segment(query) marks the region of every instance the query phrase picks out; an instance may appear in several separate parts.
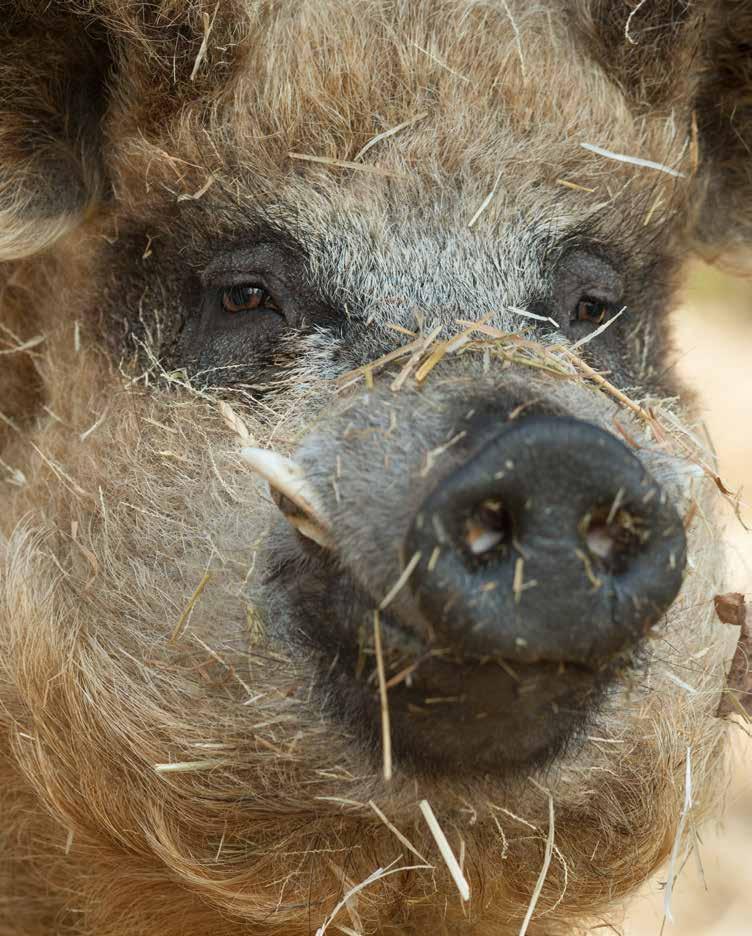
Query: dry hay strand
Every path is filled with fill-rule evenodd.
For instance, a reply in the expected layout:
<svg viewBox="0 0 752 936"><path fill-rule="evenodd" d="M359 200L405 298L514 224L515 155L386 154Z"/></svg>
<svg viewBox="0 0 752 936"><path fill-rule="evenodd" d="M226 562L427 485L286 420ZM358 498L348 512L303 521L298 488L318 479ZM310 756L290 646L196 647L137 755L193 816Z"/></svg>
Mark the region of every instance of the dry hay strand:
<svg viewBox="0 0 752 936"><path fill-rule="evenodd" d="M453 852L445 834L438 821L428 801L424 799L420 801L419 806L432 835L463 900L467 902L470 898L470 888L460 865Z"/></svg>
<svg viewBox="0 0 752 936"><path fill-rule="evenodd" d="M572 345L545 344L522 333L508 332L487 324L494 311L477 320L456 319L460 330L448 338L438 339L442 327L436 327L426 335L421 335L388 353L337 378L337 387L341 392L363 379L370 390L375 375L403 357L408 359L390 385L393 392L401 390L411 378L416 386L422 385L445 357L466 354L480 354L506 364L527 367L562 381L577 381L606 395L627 411L650 432L657 444L671 442L689 464L693 465L709 478L732 509L739 523L747 530L742 518L740 496L726 486L712 465L713 458L704 459L702 444L678 424L670 411L664 407L660 420L652 407L641 404L632 399L589 364L577 353L582 346L599 337L624 312L623 308L589 336ZM640 443L616 421L615 427L631 447L639 449ZM543 318L523 310L509 309L530 318Z"/></svg>
<svg viewBox="0 0 752 936"><path fill-rule="evenodd" d="M378 608L379 611L384 611L391 603L407 582L420 560L422 555L420 551L416 551L393 586L382 600Z"/></svg>
<svg viewBox="0 0 752 936"><path fill-rule="evenodd" d="M404 173L385 169L374 165L339 159L308 154L290 152L287 154L290 159L309 162L332 168L347 169L367 172L378 176L405 179Z"/></svg>
<svg viewBox="0 0 752 936"><path fill-rule="evenodd" d="M388 783L392 778L393 773L390 719L381 633L380 613L375 609L373 622L374 638L374 645L377 667L379 690L382 732L383 768L384 781Z"/></svg>
<svg viewBox="0 0 752 936"><path fill-rule="evenodd" d="M390 821L373 800L369 800L368 804L381 821L395 836L403 845L428 867L430 866L427 860L415 847L399 829Z"/></svg>
<svg viewBox="0 0 752 936"><path fill-rule="evenodd" d="M387 866L379 868L360 883L351 887L343 896L322 924L316 931L316 936L323 936L342 909L352 904L354 896L380 880L395 874L415 870L431 870L431 865L412 865L393 867L400 859L401 854Z"/></svg>
<svg viewBox="0 0 752 936"><path fill-rule="evenodd" d="M533 891L518 936L525 936L533 915L550 867L554 848L555 822L553 798L549 790L545 790L548 800L548 808L549 822L543 862L535 887Z"/></svg>
<svg viewBox="0 0 752 936"><path fill-rule="evenodd" d="M398 133L404 129L428 117L428 112L424 111L404 121L399 124L376 135L369 140L356 154L353 161L356 162L361 159L371 148L380 142Z"/></svg>
<svg viewBox="0 0 752 936"><path fill-rule="evenodd" d="M183 611L180 616L169 638L169 643L175 643L181 637L194 609L200 598L204 590L213 577L213 573L207 571L202 577Z"/></svg>
<svg viewBox="0 0 752 936"><path fill-rule="evenodd" d="M684 833L687 820L693 805L692 792L692 781L691 748L687 748L685 766L685 783L684 800L670 856L667 879L664 894L664 916L670 923L674 922L671 905L674 885L678 874L678 868L679 854L684 837Z"/></svg>

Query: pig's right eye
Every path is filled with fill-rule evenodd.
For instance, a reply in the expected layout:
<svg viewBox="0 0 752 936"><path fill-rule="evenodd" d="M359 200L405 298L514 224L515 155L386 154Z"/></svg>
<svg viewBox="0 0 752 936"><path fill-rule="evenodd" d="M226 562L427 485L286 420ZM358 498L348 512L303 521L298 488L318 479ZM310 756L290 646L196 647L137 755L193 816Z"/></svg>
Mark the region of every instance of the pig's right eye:
<svg viewBox="0 0 752 936"><path fill-rule="evenodd" d="M264 287L249 283L244 283L223 289L221 300L222 306L225 311L232 314L262 310L266 310L281 313L280 307L274 298Z"/></svg>
<svg viewBox="0 0 752 936"><path fill-rule="evenodd" d="M580 335L585 328L601 325L622 307L625 291L624 279L613 264L598 254L585 249L575 249L565 255L554 271L552 282L552 306L557 319L563 328L571 328L574 335Z"/></svg>
<svg viewBox="0 0 752 936"><path fill-rule="evenodd" d="M229 386L239 382L259 388L295 355L290 350L298 337L339 323L339 309L323 301L311 284L303 251L287 243L268 242L246 234L241 246L220 251L197 276L187 279L184 294L186 307L195 309L195 313L187 315L173 355L178 366L184 366L204 384Z"/></svg>
<svg viewBox="0 0 752 936"><path fill-rule="evenodd" d="M268 287L260 277L232 274L219 276L204 287L200 321L186 329L184 337L189 344L193 342L204 354L211 345L220 367L227 355L247 357L251 347L255 354L265 347L269 348L286 329L298 325L294 305L283 285L276 282Z"/></svg>

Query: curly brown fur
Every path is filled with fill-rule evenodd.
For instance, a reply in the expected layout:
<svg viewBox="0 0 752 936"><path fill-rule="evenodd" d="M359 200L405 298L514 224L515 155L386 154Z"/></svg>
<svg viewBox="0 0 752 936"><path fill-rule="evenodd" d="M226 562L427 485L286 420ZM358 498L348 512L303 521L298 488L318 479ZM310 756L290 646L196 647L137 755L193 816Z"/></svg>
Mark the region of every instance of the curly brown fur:
<svg viewBox="0 0 752 936"><path fill-rule="evenodd" d="M246 473L238 464L212 406L164 395L121 393L116 375L84 353L74 355L70 327L59 328L51 408L59 418L30 438L44 456L27 469L33 480L7 501L22 522L5 545L2 666L8 750L2 771L7 859L4 884L8 933L37 933L53 926L100 934L208 932L306 933L321 922L343 891L401 855L400 864L418 864L366 805L374 798L436 870L407 872L372 888L357 906L368 932L420 932L439 916L447 926L489 934L516 930L540 869L547 827L547 798L526 780L502 788L492 778L464 781L451 791L401 774L387 791L376 767L366 770L345 736L337 736L309 701L311 674L305 660L246 642L249 609L242 592L260 535ZM680 703L661 673L708 643L713 609L684 629L682 615L695 615L713 557L697 555L702 572L684 597L648 686L633 686L628 721L616 697L600 718L582 755L543 779L555 792L557 853L543 892L536 932L568 932L574 919L597 914L640 882L669 855L681 802L687 748L693 752L693 782L699 794L691 817L698 823L713 796L703 777L715 773L722 754L720 725L708 716L717 702L717 675L706 660L690 674L703 705ZM447 834L464 843L474 902L464 911L416 810L420 796L441 804ZM182 634L170 638L208 563L213 575ZM107 419L83 447L78 440L106 403ZM158 773L155 764L185 763L182 772ZM254 436L268 431L249 421Z"/></svg>
<svg viewBox="0 0 752 936"><path fill-rule="evenodd" d="M366 933L518 933L544 860L552 796L555 847L529 932L557 936L604 918L671 854L682 812L689 756L695 797L686 828L693 831L722 793L725 727L715 713L734 636L715 621L712 599L725 586L714 516L718 496L694 411L671 376L667 322L680 262L694 243L747 238L749 99L752 87L743 51L752 34L740 4L647 3L627 24L630 4L325 1L146 3L93 1L18 5L0 39L1 256L0 333L0 933L9 935L313 934L347 893L380 869L424 865L373 811L371 800L429 864L381 878L352 898L330 926ZM690 521L690 569L679 598L619 674L585 724L544 764L510 773L418 771L401 761L390 784L383 779L379 739L338 717L338 659L323 658L306 633L315 609L296 605L278 583L292 574L327 608L341 578L375 605L400 571L393 533L425 490L428 452L447 473L463 449L438 454L472 400L525 403L542 398L628 440ZM514 311L538 303L555 316L559 262L577 250L595 250L619 270L630 312L584 352L621 392L644 403L657 421L647 424L592 383L504 361L483 349L441 361L425 384L390 389L404 362L342 390L344 374L390 352L423 327L446 339L465 317L533 341L541 355L572 344L568 316L553 337ZM336 576L300 552L261 483L244 467L218 401L232 401L248 437L308 464L344 547ZM235 339L211 330L211 264L242 268L262 241L262 262L293 296L293 328ZM470 881L471 901L463 903L417 807L429 799ZM359 170L295 159L290 153L351 162L370 138L424 112L428 115L370 148ZM643 169L584 150L580 142L650 160L683 175ZM468 223L492 190L493 195L471 230ZM374 532L362 536L365 507Z"/></svg>

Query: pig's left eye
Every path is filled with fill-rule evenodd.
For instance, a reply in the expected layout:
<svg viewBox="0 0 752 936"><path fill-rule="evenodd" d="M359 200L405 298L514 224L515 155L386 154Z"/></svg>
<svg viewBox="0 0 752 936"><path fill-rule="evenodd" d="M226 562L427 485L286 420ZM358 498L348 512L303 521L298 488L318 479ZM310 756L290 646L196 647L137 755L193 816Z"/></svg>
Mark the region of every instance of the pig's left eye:
<svg viewBox="0 0 752 936"><path fill-rule="evenodd" d="M571 315L570 324L578 322L587 322L596 325L601 325L605 320L610 308L610 304L604 300L588 297L581 297L577 303Z"/></svg>

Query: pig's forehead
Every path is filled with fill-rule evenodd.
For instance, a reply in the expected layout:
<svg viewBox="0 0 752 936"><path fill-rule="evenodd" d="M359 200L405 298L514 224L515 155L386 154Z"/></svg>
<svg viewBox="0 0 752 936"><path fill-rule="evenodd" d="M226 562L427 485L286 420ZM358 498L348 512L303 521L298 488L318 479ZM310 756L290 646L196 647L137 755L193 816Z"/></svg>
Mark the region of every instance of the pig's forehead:
<svg viewBox="0 0 752 936"><path fill-rule="evenodd" d="M476 224L486 227L507 219L510 205L518 212L578 217L607 210L628 185L630 201L668 188L663 204L675 202L674 177L631 169L582 148L584 142L679 168L689 161L685 113L670 111L649 119L634 115L616 84L573 38L561 5L481 4L447 0L391 5L304 0L266 5L240 4L211 33L226 44L221 63L199 65L195 80L175 84L157 70L143 45L123 46L118 92L108 118L106 162L118 200L136 215L200 192L211 179L208 204L220 188L240 204L296 206L301 221L312 217L320 230L327 203L335 216L348 213L348 202L389 218L408 206L415 212L461 212L465 224L493 188L497 192ZM337 161L363 163L360 171L336 166Z"/></svg>
<svg viewBox="0 0 752 936"><path fill-rule="evenodd" d="M626 165L609 161L581 149L570 161L570 172L558 177L542 159L497 160L486 172L469 165L449 174L437 168L429 174L419 170L392 175L310 164L262 174L243 161L248 149L228 149L221 164L187 166L188 156L166 158L152 152L149 159L134 159L127 173L128 186L115 185L119 199L110 218L117 241L131 233L147 248L152 241L170 249L179 264L200 271L217 256L259 242L278 241L303 255L319 283L338 284L345 304L349 287L358 282L362 291L372 276L395 285L402 281L419 291L423 283L435 302L437 279L448 288L474 279L512 282L521 295L509 295L510 302L521 300L565 251L580 247L604 253L622 270L638 269L672 249L669 230L685 212L684 180L655 172L648 178ZM383 169L386 159L371 168Z"/></svg>

